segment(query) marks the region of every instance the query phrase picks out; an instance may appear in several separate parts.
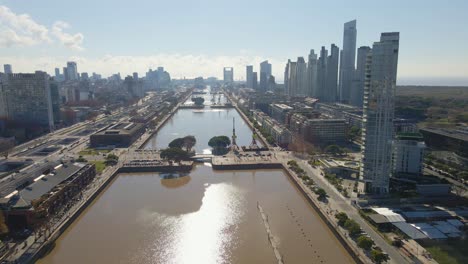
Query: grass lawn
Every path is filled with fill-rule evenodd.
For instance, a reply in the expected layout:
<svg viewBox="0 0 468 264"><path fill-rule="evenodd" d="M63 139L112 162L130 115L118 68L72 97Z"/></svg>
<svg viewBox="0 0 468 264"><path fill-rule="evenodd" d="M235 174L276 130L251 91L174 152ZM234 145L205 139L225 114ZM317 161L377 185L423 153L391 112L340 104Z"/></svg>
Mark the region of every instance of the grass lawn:
<svg viewBox="0 0 468 264"><path fill-rule="evenodd" d="M90 148L88 148L86 149L81 151L80 150L79 155L85 156L83 155L98 155L104 153L108 153L111 151L109 150L98 150Z"/></svg>
<svg viewBox="0 0 468 264"><path fill-rule="evenodd" d="M102 171L106 168L106 165L104 161L93 161L90 163L95 164L96 168L96 172L99 174L103 172Z"/></svg>
<svg viewBox="0 0 468 264"><path fill-rule="evenodd" d="M458 241L450 241L440 242L436 244L430 246L425 248L430 252L432 256L438 263L443 264L457 264L468 263L468 251L467 253L468 245L468 240L460 240Z"/></svg>

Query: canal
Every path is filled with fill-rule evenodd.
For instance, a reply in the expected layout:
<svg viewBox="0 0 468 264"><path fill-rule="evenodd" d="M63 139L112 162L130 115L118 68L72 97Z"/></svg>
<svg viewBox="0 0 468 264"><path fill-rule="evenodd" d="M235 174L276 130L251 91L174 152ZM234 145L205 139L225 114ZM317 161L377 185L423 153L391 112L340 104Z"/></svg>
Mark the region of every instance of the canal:
<svg viewBox="0 0 468 264"><path fill-rule="evenodd" d="M198 164L188 175L170 176L156 173L120 174L114 181L82 214L57 241L55 247L40 263L277 263L262 217L257 208L258 203L267 216L270 228L285 263L353 263L351 258L282 170L224 171L213 171L209 164ZM148 143L146 148L164 148L174 138L193 134L197 140L195 148L198 153L210 152L207 142L214 135L232 135L232 119L235 119L239 145L250 145L252 132L235 109L219 109L215 110L205 107L204 112L195 112L191 109L178 110L174 115Z"/></svg>

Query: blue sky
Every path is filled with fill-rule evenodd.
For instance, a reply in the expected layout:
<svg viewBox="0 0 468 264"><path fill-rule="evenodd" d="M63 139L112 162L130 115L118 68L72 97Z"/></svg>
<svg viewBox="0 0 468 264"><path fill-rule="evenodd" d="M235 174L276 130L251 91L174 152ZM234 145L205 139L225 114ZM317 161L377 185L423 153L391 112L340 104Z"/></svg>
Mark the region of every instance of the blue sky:
<svg viewBox="0 0 468 264"><path fill-rule="evenodd" d="M235 79L244 79L245 64L254 64L257 71L260 60L269 59L273 64L273 73L281 80L286 59L307 56L310 49L319 50L321 46L329 47L332 42L342 48L343 23L357 18L358 46L369 45L378 40L381 32L400 31L399 83L468 85L468 1L457 0L445 1L398 0L390 1L257 1L253 0L223 1L208 0L196 1L154 1L83 0L79 1L49 0L34 1L28 0L0 0L0 63L11 63L16 71L30 71L41 69L52 72L54 67L63 67L68 59L77 60L79 71L98 72L107 75L117 71L126 74L136 71L142 74L150 67L164 66L175 77L213 76L222 77L222 66L235 66Z"/></svg>

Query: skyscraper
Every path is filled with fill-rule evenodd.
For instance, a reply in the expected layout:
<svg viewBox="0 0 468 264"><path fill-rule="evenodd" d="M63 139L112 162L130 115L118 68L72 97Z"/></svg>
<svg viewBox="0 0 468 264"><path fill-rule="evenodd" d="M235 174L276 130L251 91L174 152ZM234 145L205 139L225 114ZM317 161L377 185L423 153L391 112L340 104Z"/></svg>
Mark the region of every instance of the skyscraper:
<svg viewBox="0 0 468 264"><path fill-rule="evenodd" d="M9 64L4 64L4 72L5 74L9 74L13 73L12 70L12 66Z"/></svg>
<svg viewBox="0 0 468 264"><path fill-rule="evenodd" d="M251 88L253 88L253 67L252 65L248 65L247 67L246 65L246 87Z"/></svg>
<svg viewBox="0 0 468 264"><path fill-rule="evenodd" d="M60 77L60 69L59 68L55 68L55 77L58 78Z"/></svg>
<svg viewBox="0 0 468 264"><path fill-rule="evenodd" d="M364 88L363 129L362 137L363 145L363 152L360 170L360 190L371 193L388 193L389 187L389 180L391 172L393 127L394 113L394 102L397 73L399 42L399 32L392 32L390 33L382 33L379 42L375 42L372 49L367 57L365 86Z"/></svg>
<svg viewBox="0 0 468 264"><path fill-rule="evenodd" d="M327 85L325 97L321 100L323 100L327 102L335 102L337 98L338 75L339 53L339 48L334 44L331 45L330 55L327 59L327 71L326 69L327 77Z"/></svg>
<svg viewBox="0 0 468 264"><path fill-rule="evenodd" d="M78 80L78 77L77 66L76 62L67 62L67 68L68 80Z"/></svg>
<svg viewBox="0 0 468 264"><path fill-rule="evenodd" d="M257 72L253 72L252 75L252 88L255 90L259 89L258 88L258 78L257 74L258 76Z"/></svg>
<svg viewBox="0 0 468 264"><path fill-rule="evenodd" d="M284 72L284 93L289 95L289 66L291 61L290 60L289 58L288 61L286 64Z"/></svg>
<svg viewBox="0 0 468 264"><path fill-rule="evenodd" d="M234 79L233 74L233 67L224 67L223 72L224 83L233 83Z"/></svg>
<svg viewBox="0 0 468 264"><path fill-rule="evenodd" d="M343 47L341 56L340 73L339 96L339 100L342 102L348 102L349 100L352 80L353 80L355 67L356 41L356 37L357 33L356 26L356 20L352 20L344 24L343 43Z"/></svg>
<svg viewBox="0 0 468 264"><path fill-rule="evenodd" d="M272 71L272 66L267 60L260 63L260 90L264 92L267 91L268 87L268 81L271 75Z"/></svg>
<svg viewBox="0 0 468 264"><path fill-rule="evenodd" d="M320 56L318 61L317 70L317 84L316 97L320 100L325 100L327 85L327 62L328 52L323 45L320 52Z"/></svg>
<svg viewBox="0 0 468 264"><path fill-rule="evenodd" d="M315 54L313 49L312 48L308 57L307 72L307 95L315 97L316 96L317 84L317 55Z"/></svg>
<svg viewBox="0 0 468 264"><path fill-rule="evenodd" d="M365 74L366 60L367 56L371 49L367 46L363 46L358 49L357 59L357 63L355 72L351 87L350 95L349 100L349 104L359 107L363 107L364 88Z"/></svg>
<svg viewBox="0 0 468 264"><path fill-rule="evenodd" d="M288 95L291 97L297 96L298 91L297 82L297 74L296 70L297 70L296 64L298 63L290 61L289 60L289 64L288 71L289 69L288 80Z"/></svg>
<svg viewBox="0 0 468 264"><path fill-rule="evenodd" d="M53 108L52 102L51 85L48 74L37 70L34 74L11 74L2 81L2 88L7 111L7 119L23 122L48 126L52 132L54 127Z"/></svg>
<svg viewBox="0 0 468 264"><path fill-rule="evenodd" d="M296 65L297 91L297 95L302 96L307 96L307 66L305 61L303 57L298 57Z"/></svg>
<svg viewBox="0 0 468 264"><path fill-rule="evenodd" d="M138 72L134 72L132 76L134 77L132 78L136 81L139 80Z"/></svg>

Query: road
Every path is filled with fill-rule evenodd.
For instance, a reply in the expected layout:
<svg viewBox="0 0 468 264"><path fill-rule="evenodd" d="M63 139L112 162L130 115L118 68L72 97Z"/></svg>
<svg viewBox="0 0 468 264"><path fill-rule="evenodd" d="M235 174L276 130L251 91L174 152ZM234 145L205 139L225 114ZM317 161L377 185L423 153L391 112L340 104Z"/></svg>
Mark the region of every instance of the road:
<svg viewBox="0 0 468 264"><path fill-rule="evenodd" d="M306 160L302 160L297 158L294 158L302 169L304 169L310 177L314 180L316 184L327 192L328 196L329 205L332 210L337 210L345 213L359 224L364 231L373 239L376 245L389 255L390 259L389 263L393 263L397 264L404 263L411 263L409 259L404 258L394 247L388 244L386 240L375 231L359 214L356 208L351 205L350 199L343 197L325 178L321 176L321 170L313 168L308 164Z"/></svg>

